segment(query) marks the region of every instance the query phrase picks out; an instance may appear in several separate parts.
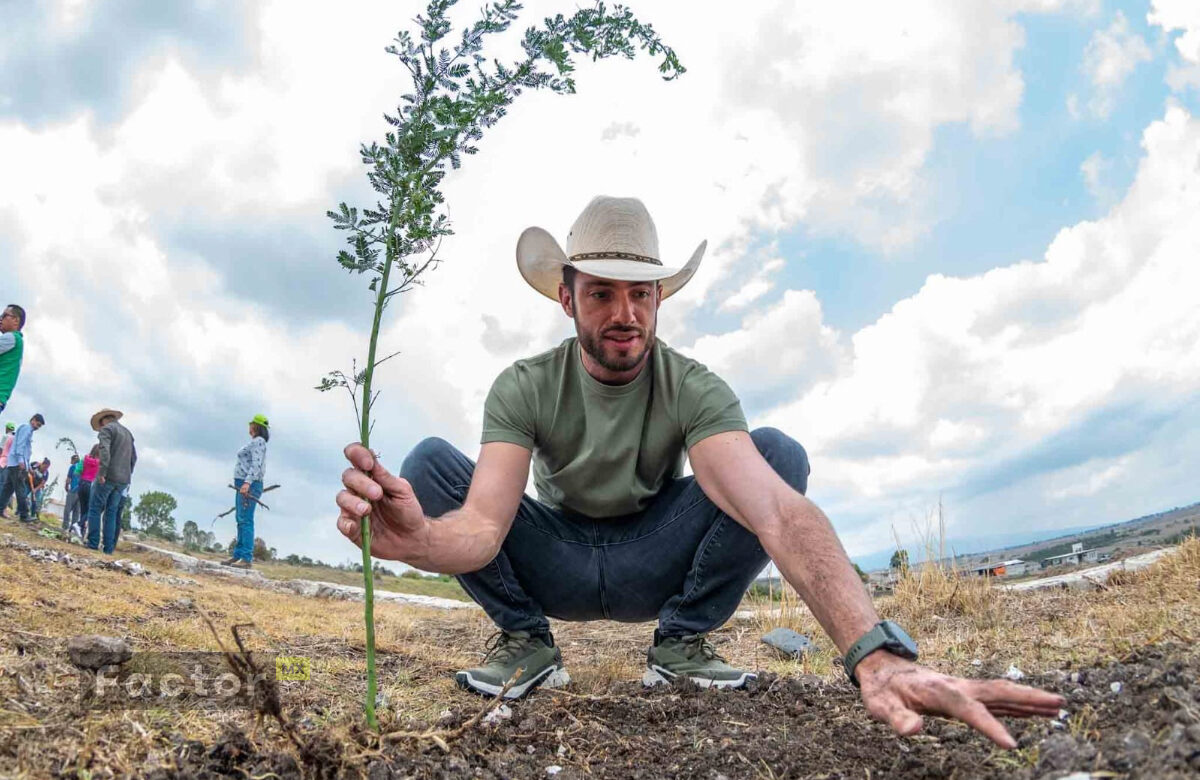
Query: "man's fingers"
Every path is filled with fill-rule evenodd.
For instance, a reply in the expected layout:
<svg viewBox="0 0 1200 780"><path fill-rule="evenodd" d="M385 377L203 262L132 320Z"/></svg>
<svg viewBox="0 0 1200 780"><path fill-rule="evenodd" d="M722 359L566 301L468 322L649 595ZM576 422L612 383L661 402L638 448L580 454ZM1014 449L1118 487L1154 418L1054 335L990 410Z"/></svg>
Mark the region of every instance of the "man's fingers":
<svg viewBox="0 0 1200 780"><path fill-rule="evenodd" d="M376 466L376 460L368 448L357 442L353 442L344 447L344 454L354 467L364 472L369 472Z"/></svg>
<svg viewBox="0 0 1200 780"><path fill-rule="evenodd" d="M343 485L351 492L366 500L380 500L383 496L383 488L367 474L357 468L347 468L342 475ZM364 508L361 513L366 511Z"/></svg>
<svg viewBox="0 0 1200 780"><path fill-rule="evenodd" d="M920 731L923 726L923 720L919 714L906 707L900 698L890 691L884 691L866 701L866 705L870 714L878 720L885 722L891 727L894 732L902 736L909 736Z"/></svg>
<svg viewBox="0 0 1200 780"><path fill-rule="evenodd" d="M343 515L357 520L367 514L370 509L370 505L359 495L349 490L343 490L337 494L336 502Z"/></svg>
<svg viewBox="0 0 1200 780"><path fill-rule="evenodd" d="M900 707L889 714L888 720L889 724L895 733L901 736L910 736L919 732L923 727L923 718L915 712L904 707Z"/></svg>
<svg viewBox="0 0 1200 780"><path fill-rule="evenodd" d="M1002 748L1009 749L1016 747L1016 742L1004 727L988 709L984 704L963 694L955 688L948 686L943 696L944 700L939 708L943 712L966 723Z"/></svg>
<svg viewBox="0 0 1200 780"><path fill-rule="evenodd" d="M984 681L971 681L969 685L969 695L987 705L1003 705L1034 709L1055 716L1065 703L1064 697L1024 685L1020 685L1006 680L986 680Z"/></svg>
<svg viewBox="0 0 1200 780"><path fill-rule="evenodd" d="M364 473L387 494L402 498L406 498L412 495L411 487L407 481L389 472L375 456L365 447L358 443L350 443L344 450L345 455L352 465L353 469Z"/></svg>
<svg viewBox="0 0 1200 780"><path fill-rule="evenodd" d="M361 527L359 522L355 517L347 515L344 511L339 516L337 522L337 527L341 533L357 545L361 547Z"/></svg>

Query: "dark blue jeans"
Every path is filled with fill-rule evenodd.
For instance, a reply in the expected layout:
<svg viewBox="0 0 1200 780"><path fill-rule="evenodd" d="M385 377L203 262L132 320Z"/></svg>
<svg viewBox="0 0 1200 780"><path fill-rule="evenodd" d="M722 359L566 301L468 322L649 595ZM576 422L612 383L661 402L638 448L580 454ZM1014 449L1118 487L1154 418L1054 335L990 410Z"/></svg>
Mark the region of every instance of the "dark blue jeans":
<svg viewBox="0 0 1200 780"><path fill-rule="evenodd" d="M549 631L547 616L572 621L607 619L628 622L658 620L660 636L678 636L709 632L730 619L749 585L770 560L755 535L720 510L703 492L692 476L669 481L646 509L636 514L595 520L566 511L557 510L524 495L500 553L484 569L456 577L466 591L502 630ZM422 440L403 462L400 474L411 483L427 516L437 517L460 507L467 494L475 463L440 438ZM803 447L778 430L760 427L750 436L771 467L793 488L805 493L810 467Z"/></svg>
<svg viewBox="0 0 1200 780"><path fill-rule="evenodd" d="M30 517L29 496L30 490L26 471L19 466L13 465L0 470L0 511L6 511L9 502L15 494L17 501L18 518L23 521L27 521Z"/></svg>
<svg viewBox="0 0 1200 780"><path fill-rule="evenodd" d="M94 550L100 548L101 536L101 520L103 525L103 552L111 554L115 547L119 524L118 512L125 484L106 481L104 483L94 482L92 486L87 514L87 547Z"/></svg>

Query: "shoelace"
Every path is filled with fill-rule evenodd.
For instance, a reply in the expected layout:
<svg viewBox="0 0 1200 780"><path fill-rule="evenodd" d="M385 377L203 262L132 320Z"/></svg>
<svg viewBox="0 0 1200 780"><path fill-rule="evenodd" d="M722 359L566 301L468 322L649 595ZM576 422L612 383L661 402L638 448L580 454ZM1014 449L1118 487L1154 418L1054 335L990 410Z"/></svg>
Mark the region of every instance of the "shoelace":
<svg viewBox="0 0 1200 780"><path fill-rule="evenodd" d="M498 631L490 637L487 643L484 661L485 665L495 661L506 662L511 660L524 649L522 638L507 634L503 631Z"/></svg>
<svg viewBox="0 0 1200 780"><path fill-rule="evenodd" d="M714 646L707 640L707 635L701 634L681 638L685 645L687 658L691 658L698 654L702 655L708 660L717 660L726 663L726 659L717 652Z"/></svg>

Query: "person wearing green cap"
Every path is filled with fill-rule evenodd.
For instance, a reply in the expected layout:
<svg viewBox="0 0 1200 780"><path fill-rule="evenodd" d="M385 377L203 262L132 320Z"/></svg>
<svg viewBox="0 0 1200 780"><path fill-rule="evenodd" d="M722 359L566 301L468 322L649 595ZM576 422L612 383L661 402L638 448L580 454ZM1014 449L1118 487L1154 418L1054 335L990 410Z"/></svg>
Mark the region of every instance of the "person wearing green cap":
<svg viewBox="0 0 1200 780"><path fill-rule="evenodd" d="M263 414L257 414L249 423L250 441L238 451L234 475L234 486L237 491L235 502L237 533L236 542L230 558L222 563L239 568L250 568L253 555L254 531L254 513L258 498L262 495L267 445L269 438L269 421Z"/></svg>

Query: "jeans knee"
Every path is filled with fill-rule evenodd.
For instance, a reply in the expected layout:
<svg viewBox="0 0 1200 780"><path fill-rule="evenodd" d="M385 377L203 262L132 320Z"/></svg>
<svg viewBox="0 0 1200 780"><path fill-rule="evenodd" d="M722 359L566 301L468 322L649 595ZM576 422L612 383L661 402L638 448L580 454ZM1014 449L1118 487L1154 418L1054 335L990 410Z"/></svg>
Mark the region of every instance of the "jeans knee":
<svg viewBox="0 0 1200 780"><path fill-rule="evenodd" d="M406 457L401 466L400 474L411 482L414 478L419 479L424 475L431 473L438 462L442 461L455 450L450 443L440 437L428 437L419 442Z"/></svg>
<svg viewBox="0 0 1200 780"><path fill-rule="evenodd" d="M752 431L750 435L758 450L777 473L792 487L802 493L806 492L808 479L811 469L807 453L801 444L776 428L762 427Z"/></svg>

